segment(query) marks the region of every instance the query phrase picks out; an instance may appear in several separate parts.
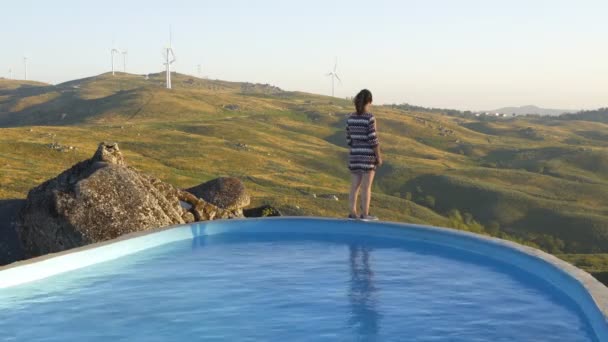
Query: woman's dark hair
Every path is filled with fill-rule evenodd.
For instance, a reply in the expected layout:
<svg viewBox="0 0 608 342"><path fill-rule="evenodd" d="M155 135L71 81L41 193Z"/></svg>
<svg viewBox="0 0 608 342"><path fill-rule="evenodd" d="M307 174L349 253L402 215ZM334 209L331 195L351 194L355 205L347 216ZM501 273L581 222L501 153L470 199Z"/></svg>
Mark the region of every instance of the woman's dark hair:
<svg viewBox="0 0 608 342"><path fill-rule="evenodd" d="M367 89L363 89L356 95L353 101L356 109L357 114L360 114L358 115L364 114L366 105L372 102L372 93Z"/></svg>

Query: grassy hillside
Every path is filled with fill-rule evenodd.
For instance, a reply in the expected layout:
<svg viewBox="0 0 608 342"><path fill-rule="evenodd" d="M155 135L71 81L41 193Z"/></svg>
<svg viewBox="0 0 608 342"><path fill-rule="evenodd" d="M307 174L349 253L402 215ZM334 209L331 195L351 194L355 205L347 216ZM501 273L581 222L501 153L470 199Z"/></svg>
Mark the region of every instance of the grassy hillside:
<svg viewBox="0 0 608 342"><path fill-rule="evenodd" d="M346 198L349 180L344 134L344 116L352 110L350 101L299 92L287 92L269 85L206 80L174 74L172 90L163 89L163 74L154 74L147 80L142 76L119 73L114 77L107 74L57 85L25 84L2 80L0 86L0 198L24 198L28 189L92 154L100 140L117 141L131 165L180 186L187 187L221 175L241 176L252 193L255 204L270 203L293 215L344 216L347 212ZM608 124L555 118L478 119L473 116L454 116L413 106L375 106L386 164L379 170L372 206L373 212L384 219L447 226L508 238L539 247L556 254L608 253ZM341 199L335 202L316 195L335 194Z"/></svg>

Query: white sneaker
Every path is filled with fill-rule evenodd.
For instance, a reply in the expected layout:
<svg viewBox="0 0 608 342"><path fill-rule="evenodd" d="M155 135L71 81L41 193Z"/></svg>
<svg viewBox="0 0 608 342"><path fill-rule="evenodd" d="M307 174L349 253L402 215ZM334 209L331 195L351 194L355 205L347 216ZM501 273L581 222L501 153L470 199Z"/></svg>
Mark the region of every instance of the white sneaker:
<svg viewBox="0 0 608 342"><path fill-rule="evenodd" d="M361 215L360 218L361 220L366 221L375 221L379 220L378 217L370 215Z"/></svg>

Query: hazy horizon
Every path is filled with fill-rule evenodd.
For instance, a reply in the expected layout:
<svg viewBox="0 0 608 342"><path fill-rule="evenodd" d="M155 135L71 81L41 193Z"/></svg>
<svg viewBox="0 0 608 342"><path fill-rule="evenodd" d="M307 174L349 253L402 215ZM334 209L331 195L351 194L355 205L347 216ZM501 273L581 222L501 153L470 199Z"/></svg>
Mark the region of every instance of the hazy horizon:
<svg viewBox="0 0 608 342"><path fill-rule="evenodd" d="M5 39L6 50L0 57L0 77L7 77L9 68L13 69L13 78L23 79L23 55L28 56L28 79L57 83L110 71L110 52L113 40L116 48L128 50L127 72L140 74L158 72L163 69L161 51L168 41L169 25L173 30L173 45L177 58L174 71L198 76L197 65L202 63L203 75L213 79L270 83L285 89L330 94L332 82L324 75L332 69L334 56L338 56L338 72L344 83L336 86L336 97L352 96L361 88L372 89L377 103L408 103L422 106L477 110L490 110L504 107L528 105L567 110L589 109L608 106L608 46L604 41L608 35L608 28L603 17L608 11L608 3L600 1L573 2L569 1L444 1L336 1L330 4L317 1L302 3L263 1L253 4L243 1L204 4L194 1L176 1L170 4L157 1L105 1L86 5L76 1L56 1L51 4L38 1L12 1L7 4L1 32L10 32ZM122 57L116 57L116 69L122 71Z"/></svg>

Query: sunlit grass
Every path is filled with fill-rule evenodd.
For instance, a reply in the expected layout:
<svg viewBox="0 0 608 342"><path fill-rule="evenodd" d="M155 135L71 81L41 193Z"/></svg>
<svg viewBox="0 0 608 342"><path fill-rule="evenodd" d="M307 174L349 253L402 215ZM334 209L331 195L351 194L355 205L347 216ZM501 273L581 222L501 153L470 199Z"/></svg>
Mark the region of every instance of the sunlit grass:
<svg viewBox="0 0 608 342"><path fill-rule="evenodd" d="M132 166L181 187L188 187L219 176L230 175L243 179L255 204L274 204L288 214L342 217L347 213L346 198L349 184L344 137L344 118L351 110L350 101L297 92L279 92L262 84L246 88L240 83L204 80L182 75L174 75L174 90L162 88L162 75L156 74L146 81L143 76L118 73L116 78L106 74L53 87L33 83L29 87L40 87L35 95L7 81L1 81L0 114L0 160L0 198L25 198L29 189L92 155L100 141L116 141ZM608 165L608 124L521 118L486 122L431 113L410 112L376 105L376 114L386 165L379 170L372 205L373 212L387 220L459 227L475 231L478 223L484 233L529 243L555 253L608 252L608 176L604 165ZM456 222L449 217L453 209L476 222ZM52 150L47 145L53 142L76 148L65 152ZM311 194L336 194L340 201L315 198ZM592 263L604 270L606 265L592 258Z"/></svg>

